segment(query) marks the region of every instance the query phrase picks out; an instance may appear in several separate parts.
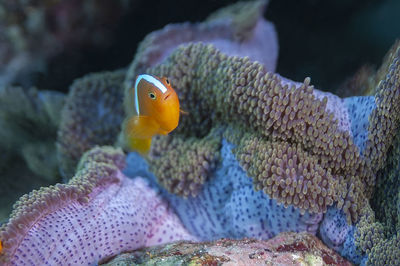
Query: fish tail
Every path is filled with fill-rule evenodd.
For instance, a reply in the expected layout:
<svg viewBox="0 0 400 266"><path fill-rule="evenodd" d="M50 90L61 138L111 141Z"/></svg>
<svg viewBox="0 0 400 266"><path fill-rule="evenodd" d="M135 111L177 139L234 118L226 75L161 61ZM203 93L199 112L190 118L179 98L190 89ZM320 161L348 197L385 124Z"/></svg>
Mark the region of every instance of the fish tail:
<svg viewBox="0 0 400 266"><path fill-rule="evenodd" d="M147 139L132 138L128 138L128 140L127 140L129 148L143 155L145 155L149 152L151 145L151 138Z"/></svg>

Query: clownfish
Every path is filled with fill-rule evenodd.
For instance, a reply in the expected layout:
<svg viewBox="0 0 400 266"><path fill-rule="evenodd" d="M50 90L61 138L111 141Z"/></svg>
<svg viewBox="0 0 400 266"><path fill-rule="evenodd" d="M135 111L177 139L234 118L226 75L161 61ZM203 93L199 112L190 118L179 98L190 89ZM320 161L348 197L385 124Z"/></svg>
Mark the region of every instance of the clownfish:
<svg viewBox="0 0 400 266"><path fill-rule="evenodd" d="M153 135L166 135L172 131L178 126L180 113L180 109L178 95L172 87L168 78L164 77L160 78L149 74L141 74L136 77L135 84L129 95L131 97L130 102L133 106L133 115L127 118L123 124L123 130L127 144L131 149L146 155L150 148Z"/></svg>

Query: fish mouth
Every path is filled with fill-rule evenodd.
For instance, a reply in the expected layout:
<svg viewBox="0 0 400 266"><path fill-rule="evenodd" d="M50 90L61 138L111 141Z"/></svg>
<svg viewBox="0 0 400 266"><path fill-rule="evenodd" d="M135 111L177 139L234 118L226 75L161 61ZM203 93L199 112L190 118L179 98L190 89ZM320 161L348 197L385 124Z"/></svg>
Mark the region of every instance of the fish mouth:
<svg viewBox="0 0 400 266"><path fill-rule="evenodd" d="M168 100L167 99L171 94L171 93L167 95L164 99L164 100Z"/></svg>

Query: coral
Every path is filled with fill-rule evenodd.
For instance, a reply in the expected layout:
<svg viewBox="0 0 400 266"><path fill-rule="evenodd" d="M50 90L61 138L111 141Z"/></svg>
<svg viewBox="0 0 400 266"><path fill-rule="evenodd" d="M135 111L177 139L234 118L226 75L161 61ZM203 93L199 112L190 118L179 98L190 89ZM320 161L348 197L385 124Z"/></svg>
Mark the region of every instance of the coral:
<svg viewBox="0 0 400 266"><path fill-rule="evenodd" d="M299 183L303 186L308 185L313 195L295 206L305 209L323 213L329 205L336 202L339 209L343 209L349 219L356 221L362 205L366 200L361 182L373 174L360 155L358 147L353 143L347 111L342 101L332 94L324 93L313 89L307 77L302 85L265 71L264 66L245 57L229 56L220 52L212 46L199 43L182 46L176 50L162 63L152 68L147 69L147 72L160 76L168 76L179 95L182 107L189 112L189 116L182 117L177 132L204 138L213 127L222 124L231 124L237 127L245 127L247 131L256 133L260 137L268 140L260 150L270 149L267 143L274 142L280 143L287 142L294 143L297 157L301 155L301 164L297 165L296 176L299 180L313 178L310 182ZM273 180L267 175L261 175L272 167L272 161L266 165L254 158L249 158L257 171L247 173L253 178L257 189L262 189L271 196L278 197L280 202L291 201L290 187L285 188L279 177ZM290 159L293 146L279 157ZM242 164L246 154L242 154L239 146L237 155ZM282 186L278 193L273 194L272 188L275 184L275 188ZM282 180L286 180L286 167L278 172L284 174ZM125 96L132 85L125 85ZM330 184L333 179L338 183ZM307 187L300 191L308 191ZM312 197L313 201L308 201Z"/></svg>
<svg viewBox="0 0 400 266"><path fill-rule="evenodd" d="M340 256L323 245L321 241L314 236L306 233L297 234L293 233L282 233L276 237L267 241L263 241L251 239L236 240L224 239L211 242L193 243L182 242L143 249L141 250L122 254L104 264L109 266L138 264L155 265L255 265L260 264L283 265L351 265L351 263L340 257Z"/></svg>
<svg viewBox="0 0 400 266"><path fill-rule="evenodd" d="M104 72L87 75L77 80L72 84L63 109L57 139L57 154L60 166L60 171L64 178L69 179L74 174L76 165L83 153L96 145L108 145L114 143L120 130L120 126L123 118L122 101L123 91L122 84L125 72L121 70L111 72Z"/></svg>
<svg viewBox="0 0 400 266"><path fill-rule="evenodd" d="M119 171L125 164L123 152L110 147L95 148L85 154L79 164L77 174L66 184L60 184L35 190L21 197L19 201L15 204L9 222L0 228L0 238L3 244L3 251L0 257L2 265L42 264L47 263L56 265L77 264L81 265L97 263L101 260L125 251L178 240L195 240L181 225L177 217L168 208L142 178L128 179Z"/></svg>
<svg viewBox="0 0 400 266"><path fill-rule="evenodd" d="M363 206L360 221L350 228L343 227L343 218L340 213L332 209L330 216L325 215L324 221L320 227L320 234L325 243L334 242L340 251L342 255L357 263L372 265L399 265L400 249L400 241L399 234L400 230L399 199L400 184L398 176L400 164L399 160L400 154L399 118L398 113L400 85L399 80L399 63L400 53L398 41L388 53L379 69L374 75L371 84L375 84L376 88L368 90L377 92L375 97L353 97L345 99L352 122L352 130L355 134L355 141L359 146L368 162L377 173L370 179L364 180L367 193L371 195L369 203ZM369 122L365 120L369 116Z"/></svg>
<svg viewBox="0 0 400 266"><path fill-rule="evenodd" d="M376 107L371 114L369 118L368 138L364 155L368 158L370 166L377 171L382 169L386 162L388 152L398 131L400 124L400 79L398 78L400 74L400 41L395 44L386 57L380 71L385 73L384 77L378 84L376 90L375 99ZM369 194L371 194L376 183L375 176L370 176L370 178L365 180ZM384 76L378 72L377 77Z"/></svg>
<svg viewBox="0 0 400 266"><path fill-rule="evenodd" d="M199 44L189 44L176 50L158 66L148 68L146 72L169 76L172 83L177 89L183 108L189 112L189 116L183 117L177 132L171 138L194 135L198 138L206 136L210 130L221 124L229 124L235 127L233 136L226 135L230 141L236 144L235 154L254 181L257 189L263 188L273 196L275 191L286 197L275 195L282 203L288 199L285 184L279 183L273 184L271 178L261 179L263 171L273 168L262 162L275 156L285 160L274 160L278 164L283 164L287 160L290 146L291 152L300 152L307 163L316 169L321 166L315 181L319 182L326 178L325 185L331 186L333 202L337 200L337 209L331 207L320 227L321 234L327 243L356 261L365 260L352 236L358 230L346 224L350 216L355 223L358 219L364 206L368 206L367 199L371 197L368 182L375 179L376 169L369 164L370 160L368 146L375 147L368 140L368 128L374 125L368 121L369 114L379 112L374 97L351 97L342 100L312 89L307 78L303 84L294 83L275 74L265 73L265 69L248 59L226 56L212 47ZM205 205L211 210L201 215L199 204L193 199L189 199L191 206L187 207L173 196L166 196L190 230L197 235L217 234L223 236L226 229L224 222L225 217L217 211L224 198L213 199L215 194L208 192L213 202ZM396 74L384 77L395 84L382 85L378 93L385 96L384 88L396 88ZM392 90L390 99L385 110L396 112L396 92ZM241 136L235 136L237 129L244 128L250 136L247 140ZM330 204L330 199L322 204L316 213L324 212ZM199 215L213 221L213 230L208 231L207 224ZM396 115L393 119L382 119L390 126L396 128ZM304 119L304 122L290 124L290 113L295 118ZM307 196L313 199L319 198L309 193L307 188ZM287 166L281 170L274 168L285 175ZM387 65L388 74L395 68ZM315 188L314 195L325 187ZM202 189L209 191L209 182ZM209 202L200 195L196 196L201 198L202 202ZM390 143L390 138L379 138ZM216 172L210 182L218 175L218 167ZM291 106L285 119L287 106ZM191 216L190 209L196 209ZM192 218L200 223L193 223ZM215 225L222 224L221 229ZM236 233L229 232L230 237ZM320 199L312 204L317 205ZM242 234L247 236L249 231ZM267 171L264 176L269 177ZM372 80L370 84L378 81ZM230 188L226 191L235 190Z"/></svg>
<svg viewBox="0 0 400 266"><path fill-rule="evenodd" d="M169 192L185 196L196 196L204 183L206 182L216 166L219 160L220 138L217 136L218 132L212 131L209 135L204 138L199 139L194 137L184 138L180 136L173 137L169 136L165 138L160 137L155 139L151 152L147 158L150 166L150 170L158 177L158 182L166 188Z"/></svg>
<svg viewBox="0 0 400 266"><path fill-rule="evenodd" d="M365 260L366 262L367 258L357 247L355 243L354 234L356 228L355 226L351 226L350 230L349 230L344 243L343 242L343 247L340 252L341 255L345 258L353 262L354 264L359 265L365 265Z"/></svg>
<svg viewBox="0 0 400 266"><path fill-rule="evenodd" d="M357 247L368 255L367 265L396 265L400 264L400 211L399 205L400 199L400 180L399 176L400 166L400 138L398 120L398 112L392 104L397 103L396 100L400 92L399 75L399 66L397 65L397 72L393 73L393 68L390 69L386 79L391 80L391 85L380 86L381 91L377 94L381 97L380 101L387 104L381 105L376 109L381 109L371 115L372 132L369 134L374 134L374 138L368 140L375 142L381 143L374 152L371 160L378 164L383 163L376 176L376 183L371 201L371 208L366 208L366 214L362 215L360 223L356 226L358 230L355 234L355 240ZM398 64L400 52L394 62ZM384 126L382 131L377 127ZM380 118L378 113L385 117ZM374 126L379 120L378 125Z"/></svg>
<svg viewBox="0 0 400 266"><path fill-rule="evenodd" d="M239 147L236 151L240 163L250 176L256 177L254 184L256 190L262 190L280 203L286 206L292 205L299 208L303 211L308 210L312 213L325 213L328 206L332 205L334 201L337 201L337 191L339 190L337 180L330 172L321 167L319 163L318 157L310 155L302 149L301 145L291 145L290 143L279 141L269 141L257 136L247 134L241 138Z"/></svg>
<svg viewBox="0 0 400 266"><path fill-rule="evenodd" d="M351 226L346 223L346 215L340 210L332 206L331 206L325 214L323 219L319 227L319 237L323 240L325 244L339 252L340 254L356 264L360 264L366 258L365 254L356 246L355 242L354 233L357 229L357 224ZM348 114L350 122L350 127L354 142L358 147L361 154L363 153L368 135L368 127L369 123L368 118L375 107L375 101L373 96L356 96L343 99L343 104L348 111ZM364 210L369 204L367 201L363 207Z"/></svg>
<svg viewBox="0 0 400 266"><path fill-rule="evenodd" d="M353 141L357 146L361 154L364 154L366 144L368 137L369 117L372 112L376 107L375 100L373 96L356 96L343 99L344 104L348 112L351 123L351 129Z"/></svg>
<svg viewBox="0 0 400 266"><path fill-rule="evenodd" d="M261 191L255 192L251 180L239 164L232 151L234 146L223 138L220 154L221 160L211 178L203 184L202 188L195 197L190 196L186 198L170 193L158 185L157 179L149 170L149 164L136 153L130 153L127 158L127 166L124 171L126 175L131 177L139 175L147 177L152 181L152 187L156 190L160 190L163 197L167 200L189 232L202 240L215 240L221 238L232 238L239 239L245 237L251 237L259 239L268 239L282 232L299 232L306 231L315 235L322 218L322 214L311 214L307 212L301 215L300 210L291 205L286 208Z"/></svg>
<svg viewBox="0 0 400 266"><path fill-rule="evenodd" d="M116 1L111 4L92 0L88 1L84 4L80 1L60 1L6 0L0 2L0 30L2 34L0 49L0 85L7 85L18 79L26 84L25 78L29 77L29 72L44 70L48 58L58 54L66 49L81 47L85 45L101 46L110 42L112 29L128 7L126 1Z"/></svg>
<svg viewBox="0 0 400 266"><path fill-rule="evenodd" d="M240 2L215 12L205 22L193 24L187 23L166 25L163 29L155 31L147 35L138 48L134 59L128 71L125 86L132 86L137 75L143 73L148 67L156 65L160 63L177 47L182 44L194 42L200 42L212 44L220 50L227 54L243 57L248 56L253 60L261 62L270 72L275 70L278 53L277 38L273 24L264 20L262 16L265 11L267 4L265 0L260 1ZM130 110L131 102L125 101L125 111ZM129 97L125 96L125 100L130 99Z"/></svg>
<svg viewBox="0 0 400 266"><path fill-rule="evenodd" d="M28 244L18 246L17 252L25 252L24 248L31 248L34 260L40 251L29 246L34 235L45 236L51 216L61 227L75 219L92 219L81 227L98 242L98 236L90 234L97 229L93 211L100 212L99 222L121 226L129 226L132 231L141 229L127 221L130 213L141 212L161 218L153 210L158 206L168 212L166 220L173 219L169 233L181 235L174 239L191 239L214 240L223 237L268 239L285 231L318 233L325 243L355 261L397 263L399 202L398 181L398 108L398 50L393 49L375 76L368 79L364 72L347 85L356 89L377 86L376 96L342 98L314 89L309 78L299 83L274 74L277 52L276 37L272 26L261 18L265 1L238 4L215 13L204 23L171 25L148 35L141 45L126 75L123 71L93 74L78 80L73 84L63 111L58 138L58 156L64 176L71 177L81 155L97 144L110 144L115 142L123 116L122 98L124 93L124 107L127 112L134 78L140 72L169 77L180 98L182 108L189 113L182 116L179 127L171 135L154 138L150 154L144 158L132 152L127 158L128 166L123 173L135 179L129 180L121 172L123 157L121 153L108 149L95 149L85 155L78 167L78 173L68 184L45 188L22 197L8 224L1 230L1 238L5 237L5 257L17 259L14 239L24 239ZM153 242L143 235L138 244L127 233L113 234L108 226L104 230L108 237L128 239L123 247L114 244L111 254L106 244L87 263L92 263L128 248L136 248L157 243L156 238L161 232L152 237ZM23 148L23 158L38 158L49 151L36 149L36 141ZM92 242L67 236L67 241L77 241L81 254L93 251ZM32 170L42 168L40 160L29 159ZM53 260L62 259L55 253L45 253ZM153 224L147 230L152 233L161 229ZM76 192L76 196L59 192L65 189ZM60 251L67 255L70 250L59 244ZM189 232L185 231L173 212L174 210ZM151 217L142 215L138 221L148 222ZM62 243L61 237L54 233L54 242ZM148 176L148 184L137 176ZM86 259L84 255L74 255L74 259ZM39 210L27 215L31 207ZM53 201L60 194L63 201ZM268 48L263 51L261 44L268 44ZM104 213L113 217L113 222ZM133 197L133 204L127 197Z"/></svg>
<svg viewBox="0 0 400 266"><path fill-rule="evenodd" d="M345 214L340 210L339 210L331 206L325 214L323 219L319 227L319 234L321 238L325 244L339 252L343 251L343 244L347 237L351 228L346 222Z"/></svg>

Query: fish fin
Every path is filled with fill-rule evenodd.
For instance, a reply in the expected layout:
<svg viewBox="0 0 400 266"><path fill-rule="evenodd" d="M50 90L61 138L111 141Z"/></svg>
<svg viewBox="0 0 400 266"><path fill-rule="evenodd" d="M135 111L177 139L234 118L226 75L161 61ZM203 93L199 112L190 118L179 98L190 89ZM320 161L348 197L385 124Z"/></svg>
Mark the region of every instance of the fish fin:
<svg viewBox="0 0 400 266"><path fill-rule="evenodd" d="M125 121L123 126L124 128L124 133L126 137L126 138L131 139L129 138L144 139L151 139L159 130L159 124L152 118L148 116L132 116Z"/></svg>
<svg viewBox="0 0 400 266"><path fill-rule="evenodd" d="M184 110L181 109L179 110L181 114L185 115L189 115L189 112L188 112Z"/></svg>
<svg viewBox="0 0 400 266"><path fill-rule="evenodd" d="M165 130L161 129L157 132L157 134L164 135L168 135L169 132Z"/></svg>
<svg viewBox="0 0 400 266"><path fill-rule="evenodd" d="M129 148L143 155L145 155L149 152L151 145L152 138L147 139L129 138L128 140L128 144Z"/></svg>

